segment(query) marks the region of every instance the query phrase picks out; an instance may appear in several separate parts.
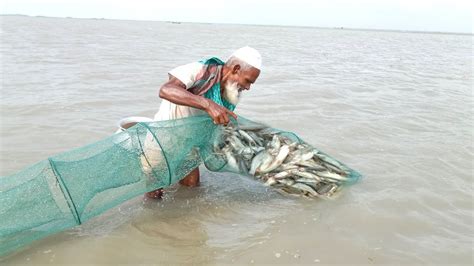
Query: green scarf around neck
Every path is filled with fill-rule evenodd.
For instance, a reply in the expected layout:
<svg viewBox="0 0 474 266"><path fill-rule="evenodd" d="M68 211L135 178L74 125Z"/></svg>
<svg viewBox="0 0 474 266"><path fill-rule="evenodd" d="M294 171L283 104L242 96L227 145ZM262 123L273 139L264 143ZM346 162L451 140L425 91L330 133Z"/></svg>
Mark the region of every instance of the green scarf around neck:
<svg viewBox="0 0 474 266"><path fill-rule="evenodd" d="M214 84L204 95L205 98L209 99L222 106L230 110L230 111L234 111L236 107L236 106L230 103L222 97L221 92L220 81ZM225 63L218 58L214 57L213 57L206 60L203 60L199 62L205 65L215 64L216 65L223 66Z"/></svg>

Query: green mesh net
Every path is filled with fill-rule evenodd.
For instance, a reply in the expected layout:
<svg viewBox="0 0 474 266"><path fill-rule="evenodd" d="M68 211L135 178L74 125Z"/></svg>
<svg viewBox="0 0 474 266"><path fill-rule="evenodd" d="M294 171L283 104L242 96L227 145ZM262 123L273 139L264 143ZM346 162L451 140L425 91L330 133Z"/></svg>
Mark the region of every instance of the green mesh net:
<svg viewBox="0 0 474 266"><path fill-rule="evenodd" d="M276 170L288 171L276 168L272 172L248 173L252 159L272 144L271 142L245 146L245 150L252 150L251 154L236 149L230 150L229 132L247 130L252 135L263 134L260 142L265 142L265 136L277 135L281 137L281 147L292 141L295 148L305 143L292 133L266 127L241 117L237 120L239 127L232 128L215 125L207 115L182 119L138 124L124 131L92 144L51 157L10 176L0 177L0 255L4 255L35 240L80 224L127 200L149 191L169 186L177 182L202 163L211 171L228 171L254 177L267 183L269 179ZM337 184L338 188L346 184L354 183L359 177L358 173L338 162L345 170L344 179L330 183L318 182L322 184ZM283 188L290 186L278 182L284 179L278 179L274 188ZM247 163L243 161L236 167L234 161L247 157ZM307 195L307 191L301 188L300 192ZM297 170L289 169L293 175ZM282 162L280 168L286 164Z"/></svg>

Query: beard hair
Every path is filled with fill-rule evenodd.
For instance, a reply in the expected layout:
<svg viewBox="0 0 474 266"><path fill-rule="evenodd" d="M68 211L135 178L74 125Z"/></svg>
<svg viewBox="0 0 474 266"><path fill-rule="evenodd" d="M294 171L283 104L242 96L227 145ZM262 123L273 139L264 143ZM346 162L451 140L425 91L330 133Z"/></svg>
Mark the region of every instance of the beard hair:
<svg viewBox="0 0 474 266"><path fill-rule="evenodd" d="M240 95L241 93L239 90L237 82L227 82L223 91L223 98L233 105L237 105L240 99Z"/></svg>

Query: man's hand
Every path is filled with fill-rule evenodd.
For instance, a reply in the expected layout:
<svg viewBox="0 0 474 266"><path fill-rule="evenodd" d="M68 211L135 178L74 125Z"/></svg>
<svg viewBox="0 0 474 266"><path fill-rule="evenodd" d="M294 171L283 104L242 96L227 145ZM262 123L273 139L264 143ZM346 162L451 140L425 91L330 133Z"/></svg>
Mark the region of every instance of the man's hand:
<svg viewBox="0 0 474 266"><path fill-rule="evenodd" d="M205 110L213 120L215 124L220 124L227 125L229 122L229 115L237 119L237 115L228 109L217 104L211 100L207 100L208 104L208 105L205 109Z"/></svg>

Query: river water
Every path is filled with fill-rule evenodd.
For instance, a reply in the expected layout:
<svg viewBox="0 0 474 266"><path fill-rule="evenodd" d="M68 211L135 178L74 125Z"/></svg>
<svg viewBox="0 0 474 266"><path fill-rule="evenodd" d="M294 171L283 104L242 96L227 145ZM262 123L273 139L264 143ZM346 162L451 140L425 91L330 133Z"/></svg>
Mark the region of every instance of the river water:
<svg viewBox="0 0 474 266"><path fill-rule="evenodd" d="M31 17L19 16L1 16L1 175L11 174L49 156L102 139L115 131L117 121L123 117L136 115L152 117L159 107L158 87L167 79L167 71L176 66L214 56L224 59L235 49L247 45L257 48L263 55L264 68L259 79L250 91L246 91L236 113L300 135L303 139L362 173L365 177L334 201L310 200L283 196L250 179L230 174L217 174L203 170L201 186L197 188L169 187L162 201L145 201L141 195L78 227L46 238L2 259L2 264L179 264L212 265L235 264L348 264L460 264L473 265L473 121L473 35L463 35L282 27Z"/></svg>

